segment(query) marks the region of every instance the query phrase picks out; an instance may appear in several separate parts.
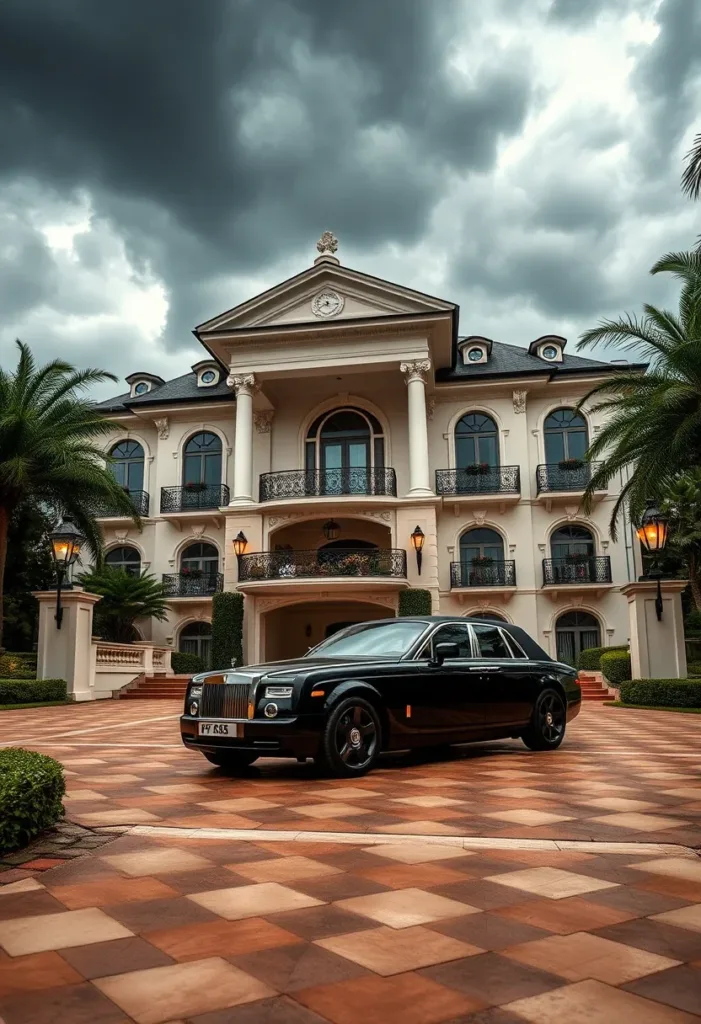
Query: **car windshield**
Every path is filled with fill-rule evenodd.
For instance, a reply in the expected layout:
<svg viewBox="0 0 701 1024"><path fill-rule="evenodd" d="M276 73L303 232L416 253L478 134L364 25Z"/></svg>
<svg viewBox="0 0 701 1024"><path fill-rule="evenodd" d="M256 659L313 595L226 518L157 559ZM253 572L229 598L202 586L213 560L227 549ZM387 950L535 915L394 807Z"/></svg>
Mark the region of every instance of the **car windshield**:
<svg viewBox="0 0 701 1024"><path fill-rule="evenodd" d="M306 657L366 656L391 657L400 657L407 653L426 628L428 623L423 622L395 620L386 624L360 624L333 636L308 653Z"/></svg>

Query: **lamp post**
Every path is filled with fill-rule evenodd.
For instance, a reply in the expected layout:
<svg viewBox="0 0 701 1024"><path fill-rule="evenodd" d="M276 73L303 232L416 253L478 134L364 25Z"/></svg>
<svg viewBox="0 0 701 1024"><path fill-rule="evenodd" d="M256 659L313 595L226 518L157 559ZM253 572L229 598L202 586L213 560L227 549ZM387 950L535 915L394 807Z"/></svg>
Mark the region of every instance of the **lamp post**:
<svg viewBox="0 0 701 1024"><path fill-rule="evenodd" d="M422 559L422 551L426 537L418 524L411 535L411 539L415 550L416 556L418 574L421 575Z"/></svg>
<svg viewBox="0 0 701 1024"><path fill-rule="evenodd" d="M648 579L657 579L657 593L655 606L658 622L662 619L663 606L661 588L662 571L659 566L659 558L666 545L668 536L668 520L660 511L655 501L649 501L642 518L640 526L637 530L637 535L645 552L653 558L653 568L648 574Z"/></svg>
<svg viewBox="0 0 701 1024"><path fill-rule="evenodd" d="M49 534L57 579L57 593L55 618L57 629L61 629L63 614L63 609L61 605L61 591L71 566L75 563L80 553L85 538L71 521L64 521Z"/></svg>

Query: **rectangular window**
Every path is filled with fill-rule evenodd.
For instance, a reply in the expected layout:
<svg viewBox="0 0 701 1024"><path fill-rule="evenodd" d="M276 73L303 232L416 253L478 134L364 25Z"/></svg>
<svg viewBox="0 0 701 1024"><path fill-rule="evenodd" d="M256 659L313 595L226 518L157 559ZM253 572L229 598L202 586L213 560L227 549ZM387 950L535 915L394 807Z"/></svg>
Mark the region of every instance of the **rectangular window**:
<svg viewBox="0 0 701 1024"><path fill-rule="evenodd" d="M453 643L458 645L460 658L471 658L472 654L470 638L466 623L445 623L436 630L429 641L418 656L418 660L427 660L434 657L436 645L442 643Z"/></svg>
<svg viewBox="0 0 701 1024"><path fill-rule="evenodd" d="M482 658L511 659L512 657L511 651L507 645L498 627L478 624L473 624L472 628L477 639L479 653Z"/></svg>

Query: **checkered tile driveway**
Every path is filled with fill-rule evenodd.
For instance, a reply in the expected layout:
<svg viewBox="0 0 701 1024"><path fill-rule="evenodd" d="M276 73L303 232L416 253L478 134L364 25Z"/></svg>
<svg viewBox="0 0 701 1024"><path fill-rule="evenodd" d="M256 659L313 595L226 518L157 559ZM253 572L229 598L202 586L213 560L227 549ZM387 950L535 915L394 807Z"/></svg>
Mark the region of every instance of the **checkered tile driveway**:
<svg viewBox="0 0 701 1024"><path fill-rule="evenodd" d="M466 748L439 764L393 757L367 778L352 783L319 779L308 764L265 762L242 779L230 779L179 747L176 706L143 703L9 712L0 717L0 741L32 747L57 757L67 766L69 819L95 826L135 825L134 829L90 854L0 885L0 1018L7 1024L334 1024L500 1024L609 1023L634 1016L637 1024L680 1024L701 1019L701 859L688 847L699 844L701 719L691 716L586 708L556 754L531 754L514 741ZM603 845L561 849L552 839L599 840ZM222 829L219 839L192 834L201 828ZM236 838L236 829L255 830L251 839ZM477 849L474 836L494 837Z"/></svg>

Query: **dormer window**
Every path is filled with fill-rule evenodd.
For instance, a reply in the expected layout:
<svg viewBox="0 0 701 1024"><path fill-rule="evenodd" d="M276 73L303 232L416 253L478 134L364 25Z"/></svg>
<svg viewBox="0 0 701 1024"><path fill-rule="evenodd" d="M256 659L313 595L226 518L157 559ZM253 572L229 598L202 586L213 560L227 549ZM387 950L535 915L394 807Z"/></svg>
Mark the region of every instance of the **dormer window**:
<svg viewBox="0 0 701 1024"><path fill-rule="evenodd" d="M201 375L200 380L203 385L206 385L215 383L217 376L215 370L205 370Z"/></svg>
<svg viewBox="0 0 701 1024"><path fill-rule="evenodd" d="M130 388L130 398L142 397L165 383L162 377L144 372L139 372L130 375L125 378Z"/></svg>
<svg viewBox="0 0 701 1024"><path fill-rule="evenodd" d="M206 360L192 366L192 371L197 375L197 386L205 388L214 386L219 382L221 374L221 370L218 364L210 360Z"/></svg>
<svg viewBox="0 0 701 1024"><path fill-rule="evenodd" d="M148 393L150 390L150 386L148 382L144 381L141 381L134 385L133 392L136 396L142 395Z"/></svg>
<svg viewBox="0 0 701 1024"><path fill-rule="evenodd" d="M559 352L558 348L552 345L544 346L541 353L543 358L551 361L557 359Z"/></svg>
<svg viewBox="0 0 701 1024"><path fill-rule="evenodd" d="M459 344L462 357L463 363L474 365L488 363L491 352L492 344L490 339L478 337L469 337L471 338L462 339Z"/></svg>
<svg viewBox="0 0 701 1024"><path fill-rule="evenodd" d="M530 344L528 350L530 355L533 355L547 362L555 363L563 361L563 356L566 340L564 337L556 336L544 336L537 339Z"/></svg>

